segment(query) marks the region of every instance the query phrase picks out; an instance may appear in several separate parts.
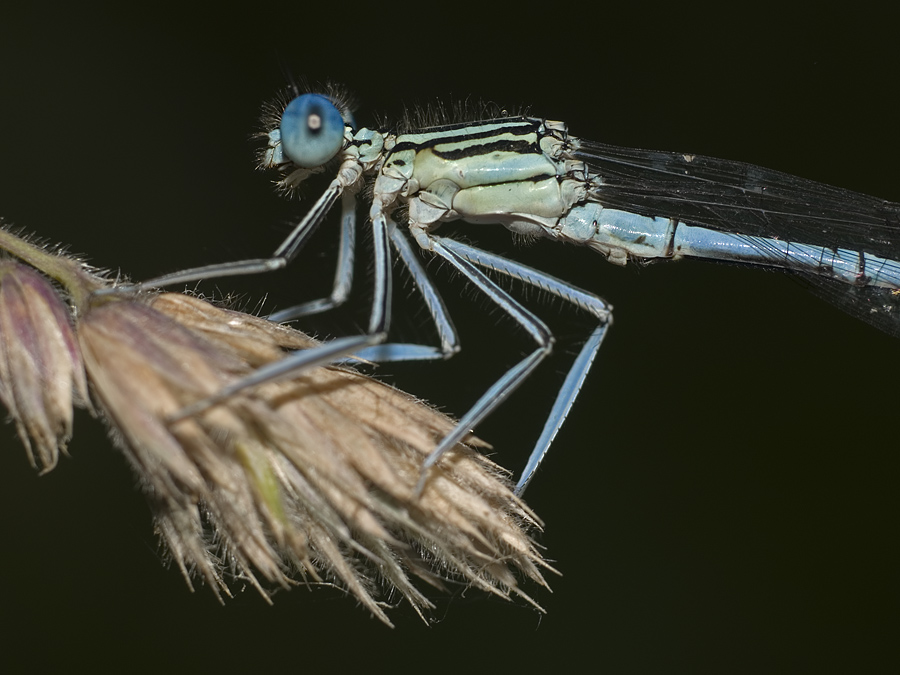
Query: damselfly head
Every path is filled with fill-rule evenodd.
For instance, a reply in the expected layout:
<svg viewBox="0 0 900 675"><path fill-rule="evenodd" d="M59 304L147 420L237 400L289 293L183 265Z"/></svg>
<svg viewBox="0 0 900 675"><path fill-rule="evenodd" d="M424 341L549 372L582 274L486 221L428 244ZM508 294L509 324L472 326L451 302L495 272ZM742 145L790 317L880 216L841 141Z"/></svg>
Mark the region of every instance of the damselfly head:
<svg viewBox="0 0 900 675"><path fill-rule="evenodd" d="M312 174L321 172L331 160L337 157L355 126L352 113L353 99L341 88L330 84L313 91L302 92L296 85L282 92L273 100L264 104L261 121L263 130L260 136L267 139L267 143L260 156L260 169L278 168L287 174L279 183L280 188L291 190Z"/></svg>
<svg viewBox="0 0 900 675"><path fill-rule="evenodd" d="M333 158L342 147L344 142L345 122L339 110L330 99L322 95L309 93L297 97L289 103L283 112L279 126L282 152L284 156L299 167L310 169L321 166Z"/></svg>

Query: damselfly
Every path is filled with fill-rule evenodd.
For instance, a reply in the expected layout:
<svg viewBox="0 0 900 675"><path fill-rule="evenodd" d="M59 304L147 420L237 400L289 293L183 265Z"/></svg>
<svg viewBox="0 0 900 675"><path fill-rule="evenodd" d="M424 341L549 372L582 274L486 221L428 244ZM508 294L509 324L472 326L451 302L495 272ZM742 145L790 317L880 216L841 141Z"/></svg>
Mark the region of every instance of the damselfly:
<svg viewBox="0 0 900 675"><path fill-rule="evenodd" d="M552 350L554 339L546 325L481 270L516 279L562 299L593 315L595 325L570 369L516 488L523 492L567 416L611 323L611 307L599 297L533 268L436 233L442 223L459 219L478 224L500 224L516 234L589 246L617 265L694 258L784 269L809 281L813 290L847 312L893 335L900 334L900 205L752 165L696 155L630 149L590 142L569 134L566 123L522 115L468 115L479 119L449 121L446 113L432 112L433 124L406 130L357 128L344 94L333 86L320 93L307 93L272 104L266 114L267 142L260 164L283 173L279 185L290 192L314 173L333 172L331 183L272 256L194 268L159 277L125 289L146 288L225 276L276 271L291 262L334 205L341 200L341 245L334 287L331 296L275 313L270 319L282 321L330 309L344 302L351 286L357 203L365 194L374 244L374 298L366 334L336 339L318 349L294 354L181 413L191 415L243 389L310 365L329 362L349 354L376 361L410 361L448 358L460 349L457 335L443 302L410 243L446 261L531 335L537 347L489 388L426 460L420 489L431 466L518 387ZM391 263L394 252L407 267L434 321L441 346L387 343L391 313Z"/></svg>

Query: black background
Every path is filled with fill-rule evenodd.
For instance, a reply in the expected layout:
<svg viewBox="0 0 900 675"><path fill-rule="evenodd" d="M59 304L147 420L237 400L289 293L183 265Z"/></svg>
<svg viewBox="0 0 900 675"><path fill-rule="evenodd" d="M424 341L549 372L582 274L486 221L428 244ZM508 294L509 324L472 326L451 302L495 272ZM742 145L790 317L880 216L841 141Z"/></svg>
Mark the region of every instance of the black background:
<svg viewBox="0 0 900 675"><path fill-rule="evenodd" d="M271 608L249 590L221 607L206 588L190 594L177 572L160 566L148 511L128 468L90 417L79 415L69 458L47 477L36 477L10 427L0 430L3 662L25 668L163 671L352 668L407 670L595 668L610 672L897 671L898 613L897 384L900 380L900 343L818 301L784 275L690 262L619 270L590 252L544 243L516 250L507 234L464 228L467 235L605 296L616 307L615 324L565 428L526 497L547 524L540 540L563 576L551 579L553 594L535 590L548 615L475 593L437 600L439 622L426 628L405 605L391 612L398 628L388 630L333 590L279 594ZM344 82L361 98L357 121L370 124L372 111L397 116L405 104L472 95L568 122L573 134L613 143L738 158L898 201L896 85L900 64L894 42L881 42L884 17L856 14L691 15L579 5L557 10L519 4L512 16L443 4L435 11L397 5L358 11L335 5L291 16L275 5L205 14L35 10L33 17L7 17L0 28L0 216L138 279L179 268L271 252L303 207L274 197L267 176L253 171L252 133L260 104L285 83L281 62L298 75ZM527 345L502 318L434 265L462 336L464 351L451 362L385 370L389 380L458 415ZM590 326L581 316L558 316L558 303L537 302L560 336L560 356L480 429L501 464L520 470L571 355ZM253 281L221 280L206 290L239 291L281 306L322 292L332 273L333 238L325 231L282 275ZM366 318L366 266L361 265L357 296L348 311L308 327L325 333L351 330ZM416 336L422 317L413 300L394 320L399 336Z"/></svg>

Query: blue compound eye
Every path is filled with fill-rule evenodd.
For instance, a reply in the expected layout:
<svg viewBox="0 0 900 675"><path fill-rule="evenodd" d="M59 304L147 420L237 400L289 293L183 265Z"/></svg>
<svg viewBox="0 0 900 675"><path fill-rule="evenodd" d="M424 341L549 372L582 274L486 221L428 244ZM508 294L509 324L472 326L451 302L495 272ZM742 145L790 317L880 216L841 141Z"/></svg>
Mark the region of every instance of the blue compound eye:
<svg viewBox="0 0 900 675"><path fill-rule="evenodd" d="M306 94L296 98L286 107L281 119L281 139L283 152L293 163L303 168L314 168L322 165L335 156L342 146L345 124L339 111L327 97L316 94Z"/></svg>

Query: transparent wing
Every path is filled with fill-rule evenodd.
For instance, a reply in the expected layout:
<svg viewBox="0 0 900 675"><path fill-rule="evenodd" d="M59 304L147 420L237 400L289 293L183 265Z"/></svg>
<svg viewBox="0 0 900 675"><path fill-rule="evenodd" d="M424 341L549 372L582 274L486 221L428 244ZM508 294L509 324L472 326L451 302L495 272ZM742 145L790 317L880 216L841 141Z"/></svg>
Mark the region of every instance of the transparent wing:
<svg viewBox="0 0 900 675"><path fill-rule="evenodd" d="M900 204L746 163L703 156L627 148L591 142L581 141L575 156L585 162L602 180L593 195L602 205L651 216L661 216L722 231L827 247L851 249L889 259L900 260ZM889 289L853 286L815 275L799 274L815 293L852 315L865 321L892 335L900 336L900 295Z"/></svg>

